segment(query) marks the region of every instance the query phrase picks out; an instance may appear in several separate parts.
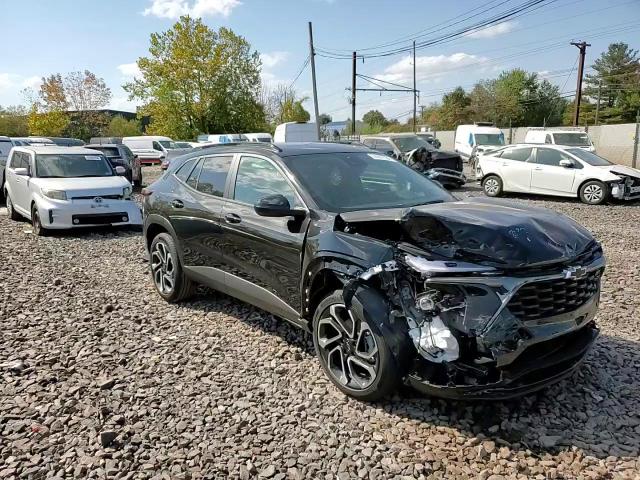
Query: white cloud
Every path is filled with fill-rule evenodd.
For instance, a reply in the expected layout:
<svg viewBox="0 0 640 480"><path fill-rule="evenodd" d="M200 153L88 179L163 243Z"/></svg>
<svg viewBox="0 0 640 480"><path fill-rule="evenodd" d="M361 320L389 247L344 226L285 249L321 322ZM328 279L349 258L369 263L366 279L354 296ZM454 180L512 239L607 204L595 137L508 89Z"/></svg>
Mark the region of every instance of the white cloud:
<svg viewBox="0 0 640 480"><path fill-rule="evenodd" d="M132 63L117 65L117 68L125 78L136 78L141 77L141 72L136 62Z"/></svg>
<svg viewBox="0 0 640 480"><path fill-rule="evenodd" d="M260 57L262 64L263 68L270 69L285 61L288 57L290 53L283 51L276 51L274 52L261 54Z"/></svg>
<svg viewBox="0 0 640 480"><path fill-rule="evenodd" d="M493 38L502 35L506 34L514 30L518 23L514 21L507 21L470 31L464 35L471 38L480 39Z"/></svg>
<svg viewBox="0 0 640 480"><path fill-rule="evenodd" d="M3 90L10 88L13 84L12 75L11 75L7 73L0 73L0 91Z"/></svg>
<svg viewBox="0 0 640 480"><path fill-rule="evenodd" d="M448 72L453 70L472 65L476 65L481 66L488 59L479 56L465 53L455 53L451 55L426 56L416 57L416 73L417 81L436 81ZM400 83L406 86L410 86L413 76L413 65L411 56L407 56L386 68L382 74L374 75L375 78L395 83Z"/></svg>
<svg viewBox="0 0 640 480"><path fill-rule="evenodd" d="M183 15L189 15L194 17L215 16L229 17L233 9L242 3L238 0L195 0L191 1L187 0L151 0L151 6L143 11L143 15L147 16L151 15L162 18L176 19Z"/></svg>
<svg viewBox="0 0 640 480"><path fill-rule="evenodd" d="M39 88L42 83L42 78L39 76L32 76L27 78L26 78L21 81L21 86L24 88L30 88L35 90Z"/></svg>

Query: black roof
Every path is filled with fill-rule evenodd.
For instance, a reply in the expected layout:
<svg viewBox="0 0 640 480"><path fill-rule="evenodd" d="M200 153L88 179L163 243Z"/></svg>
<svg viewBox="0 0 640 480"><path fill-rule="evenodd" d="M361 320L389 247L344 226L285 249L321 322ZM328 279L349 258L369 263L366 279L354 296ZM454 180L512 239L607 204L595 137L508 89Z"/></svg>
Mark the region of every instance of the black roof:
<svg viewBox="0 0 640 480"><path fill-rule="evenodd" d="M273 153L281 157L293 156L318 153L337 153L360 152L371 152L369 148L363 145L356 145L343 143L323 142L280 143L242 142L238 143L214 145L207 147L200 147L186 155L193 156L198 156L205 152L220 152L218 153L245 151L263 151Z"/></svg>

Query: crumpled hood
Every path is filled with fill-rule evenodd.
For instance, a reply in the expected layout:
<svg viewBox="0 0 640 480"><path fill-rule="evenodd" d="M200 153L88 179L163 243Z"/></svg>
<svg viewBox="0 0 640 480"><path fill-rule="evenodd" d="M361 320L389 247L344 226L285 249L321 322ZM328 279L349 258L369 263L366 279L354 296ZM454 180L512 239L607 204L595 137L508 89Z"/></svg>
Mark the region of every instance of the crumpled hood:
<svg viewBox="0 0 640 480"><path fill-rule="evenodd" d="M630 167L622 165L616 165L612 166L600 167L604 169L608 169L612 173L621 176L627 176L636 178L640 179L640 170Z"/></svg>
<svg viewBox="0 0 640 480"><path fill-rule="evenodd" d="M433 254L447 258L464 260L509 269L536 266L568 261L585 251L595 240L588 230L566 216L545 209L512 204L493 199L479 199L420 206L408 209L397 209L379 212L354 212L339 215L348 224L385 220L397 221L404 234L405 240Z"/></svg>

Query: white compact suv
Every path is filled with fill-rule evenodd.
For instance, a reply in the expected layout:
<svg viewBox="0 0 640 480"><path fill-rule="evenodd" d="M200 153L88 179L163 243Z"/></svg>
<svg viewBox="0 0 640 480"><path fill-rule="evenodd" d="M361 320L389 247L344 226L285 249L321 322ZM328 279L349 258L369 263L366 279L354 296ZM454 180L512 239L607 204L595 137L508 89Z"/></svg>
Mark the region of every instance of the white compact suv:
<svg viewBox="0 0 640 480"><path fill-rule="evenodd" d="M580 198L585 204L600 204L611 198L625 200L633 200L640 199L640 170L620 165L616 165L593 153L578 147L568 147L549 145L518 144L508 146L497 151L479 155L475 176L480 180L486 195L494 197L506 192L519 192Z"/></svg>
<svg viewBox="0 0 640 480"><path fill-rule="evenodd" d="M131 199L132 187L123 175L125 170L121 167L113 168L104 155L97 151L79 147L35 146L13 147L7 163L5 191L8 214L15 221L21 216L31 220L36 235L46 235L46 230L105 225L142 225L141 208Z"/></svg>

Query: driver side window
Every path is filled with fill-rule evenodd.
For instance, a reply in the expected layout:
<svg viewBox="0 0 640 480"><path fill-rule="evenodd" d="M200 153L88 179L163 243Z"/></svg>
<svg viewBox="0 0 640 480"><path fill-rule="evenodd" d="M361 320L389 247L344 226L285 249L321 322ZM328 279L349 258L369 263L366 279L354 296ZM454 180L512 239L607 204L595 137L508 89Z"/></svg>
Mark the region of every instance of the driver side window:
<svg viewBox="0 0 640 480"><path fill-rule="evenodd" d="M234 194L234 199L247 204L254 205L261 199L269 195L280 194L286 197L292 209L301 206L295 191L288 181L276 167L266 159L248 156L242 156L237 173Z"/></svg>

